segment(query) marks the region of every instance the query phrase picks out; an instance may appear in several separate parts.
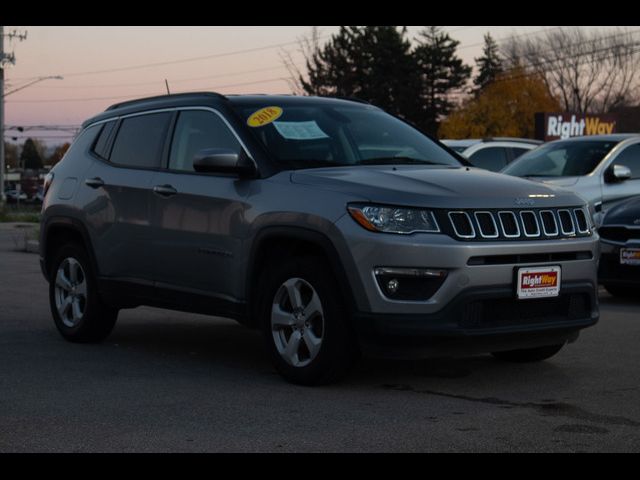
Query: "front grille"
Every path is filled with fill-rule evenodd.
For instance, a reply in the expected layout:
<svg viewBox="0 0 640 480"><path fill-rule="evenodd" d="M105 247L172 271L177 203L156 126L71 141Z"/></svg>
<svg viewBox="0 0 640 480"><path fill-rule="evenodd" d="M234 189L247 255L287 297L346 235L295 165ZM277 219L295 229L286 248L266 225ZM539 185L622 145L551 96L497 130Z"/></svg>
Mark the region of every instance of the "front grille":
<svg viewBox="0 0 640 480"><path fill-rule="evenodd" d="M467 241L510 240L537 240L582 237L590 236L591 232L585 211L581 209L560 208L560 209L492 210L462 210L436 213L440 224L444 225L443 232L457 239Z"/></svg>
<svg viewBox="0 0 640 480"><path fill-rule="evenodd" d="M625 226L606 226L606 225L599 228L598 232L602 240L621 243L625 243L630 240L640 240L640 228L629 228Z"/></svg>
<svg viewBox="0 0 640 480"><path fill-rule="evenodd" d="M459 323L462 328L489 328L528 324L551 323L567 320L576 320L590 317L590 297L586 294L569 294L553 298L530 300L523 301L510 298L495 299L474 301L466 305Z"/></svg>

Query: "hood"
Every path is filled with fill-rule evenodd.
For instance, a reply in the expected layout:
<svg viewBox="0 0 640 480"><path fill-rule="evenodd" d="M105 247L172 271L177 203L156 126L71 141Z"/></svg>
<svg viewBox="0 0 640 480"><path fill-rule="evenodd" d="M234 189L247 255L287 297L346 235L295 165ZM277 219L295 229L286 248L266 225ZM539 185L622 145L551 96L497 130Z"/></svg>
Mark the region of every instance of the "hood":
<svg viewBox="0 0 640 480"><path fill-rule="evenodd" d="M575 186L581 178L580 176L556 177L551 178L547 177L523 177L529 180L557 186L565 188Z"/></svg>
<svg viewBox="0 0 640 480"><path fill-rule="evenodd" d="M636 197L618 204L609 209L603 221L603 225L612 225L616 224L621 225L636 226L634 227L640 226L640 197Z"/></svg>
<svg viewBox="0 0 640 480"><path fill-rule="evenodd" d="M573 193L541 183L475 168L431 166L356 166L350 167L311 169L292 172L291 179L293 183L313 186L347 194L357 195L375 203L437 208L513 208L565 206L583 205L583 201Z"/></svg>

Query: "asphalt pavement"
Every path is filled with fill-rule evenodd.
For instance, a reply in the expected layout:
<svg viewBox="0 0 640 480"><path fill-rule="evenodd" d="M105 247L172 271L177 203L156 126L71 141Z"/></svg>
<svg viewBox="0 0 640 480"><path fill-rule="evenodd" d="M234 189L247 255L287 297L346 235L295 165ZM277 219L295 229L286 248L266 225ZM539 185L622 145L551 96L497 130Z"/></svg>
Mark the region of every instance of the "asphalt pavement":
<svg viewBox="0 0 640 480"><path fill-rule="evenodd" d="M40 272L37 255L16 251L16 228L0 224L0 452L502 452L639 452L640 444L640 301L621 301L601 293L601 323L583 332L579 340L545 363L523 365L503 364L486 355L465 358L412 361L364 360L346 381L329 387L309 388L289 385L275 373L262 346L260 335L229 320L142 307L121 312L114 333L101 345L76 345L65 342L55 329L48 307L47 284Z"/></svg>

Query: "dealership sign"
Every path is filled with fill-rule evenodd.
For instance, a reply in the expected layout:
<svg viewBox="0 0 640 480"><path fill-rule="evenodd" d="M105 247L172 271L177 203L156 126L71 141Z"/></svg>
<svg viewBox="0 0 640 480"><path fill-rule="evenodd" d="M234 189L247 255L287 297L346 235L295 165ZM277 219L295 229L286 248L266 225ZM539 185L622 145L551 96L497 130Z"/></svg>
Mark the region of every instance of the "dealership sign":
<svg viewBox="0 0 640 480"><path fill-rule="evenodd" d="M535 118L536 128L536 138L544 141L548 141L583 136L610 134L616 132L617 119L615 115L608 114L604 115L580 114L563 112L565 113L537 113Z"/></svg>

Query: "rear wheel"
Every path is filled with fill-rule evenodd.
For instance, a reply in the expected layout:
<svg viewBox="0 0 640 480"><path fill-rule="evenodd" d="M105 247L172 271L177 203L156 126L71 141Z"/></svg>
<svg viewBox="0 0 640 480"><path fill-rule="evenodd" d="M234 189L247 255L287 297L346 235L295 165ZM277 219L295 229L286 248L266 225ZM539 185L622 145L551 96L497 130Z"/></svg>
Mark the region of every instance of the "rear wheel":
<svg viewBox="0 0 640 480"><path fill-rule="evenodd" d="M69 341L81 343L100 342L109 335L115 325L118 311L106 305L100 300L97 290L97 284L85 249L80 244L72 243L63 246L55 253L50 272L49 287L50 306L56 326L64 338Z"/></svg>
<svg viewBox="0 0 640 480"><path fill-rule="evenodd" d="M564 344L554 345L540 347L529 349L524 349L507 351L493 352L492 355L498 360L516 363L526 363L543 361L555 355L563 348Z"/></svg>
<svg viewBox="0 0 640 480"><path fill-rule="evenodd" d="M357 357L357 351L352 333L349 327L347 312L334 279L322 260L314 257L303 257L268 266L262 276L263 295L259 305L263 334L267 347L277 371L290 382L305 385L318 385L336 382L349 373Z"/></svg>

